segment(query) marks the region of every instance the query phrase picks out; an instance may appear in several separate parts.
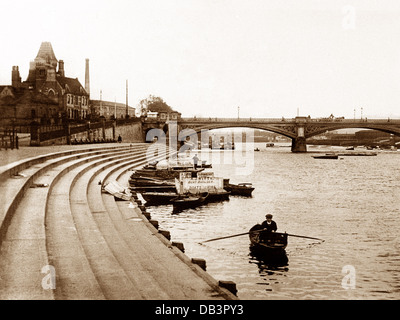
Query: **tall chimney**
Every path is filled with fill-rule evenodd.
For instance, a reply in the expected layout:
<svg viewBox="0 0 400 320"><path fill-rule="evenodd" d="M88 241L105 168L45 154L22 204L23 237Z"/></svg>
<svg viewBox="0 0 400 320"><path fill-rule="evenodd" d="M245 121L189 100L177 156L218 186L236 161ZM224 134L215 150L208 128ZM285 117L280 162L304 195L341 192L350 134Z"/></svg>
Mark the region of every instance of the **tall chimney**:
<svg viewBox="0 0 400 320"><path fill-rule="evenodd" d="M65 77L64 61L63 60L59 60L59 66L58 73L61 77Z"/></svg>
<svg viewBox="0 0 400 320"><path fill-rule="evenodd" d="M21 85L21 79L19 71L19 67L17 66L13 66L12 69L12 86L15 87L20 87Z"/></svg>
<svg viewBox="0 0 400 320"><path fill-rule="evenodd" d="M85 88L86 92L90 95L90 88L89 71L89 59L86 59L85 77Z"/></svg>

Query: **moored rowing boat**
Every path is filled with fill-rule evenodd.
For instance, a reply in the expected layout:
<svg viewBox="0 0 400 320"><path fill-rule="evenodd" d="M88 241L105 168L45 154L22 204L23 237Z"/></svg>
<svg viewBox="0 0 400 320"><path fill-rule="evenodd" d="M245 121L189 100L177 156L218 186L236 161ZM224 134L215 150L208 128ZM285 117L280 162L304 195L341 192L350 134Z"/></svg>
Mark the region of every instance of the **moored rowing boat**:
<svg viewBox="0 0 400 320"><path fill-rule="evenodd" d="M174 211L179 210L181 210L189 208L194 208L199 206L203 204L206 200L208 196L208 192L197 195L187 194L179 195L176 197L170 200L170 201L173 205L173 209Z"/></svg>
<svg viewBox="0 0 400 320"><path fill-rule="evenodd" d="M224 185L224 189L230 192L232 196L233 195L237 195L249 197L251 196L254 189L255 189L252 185L251 183L245 183L233 184L227 183L229 184Z"/></svg>

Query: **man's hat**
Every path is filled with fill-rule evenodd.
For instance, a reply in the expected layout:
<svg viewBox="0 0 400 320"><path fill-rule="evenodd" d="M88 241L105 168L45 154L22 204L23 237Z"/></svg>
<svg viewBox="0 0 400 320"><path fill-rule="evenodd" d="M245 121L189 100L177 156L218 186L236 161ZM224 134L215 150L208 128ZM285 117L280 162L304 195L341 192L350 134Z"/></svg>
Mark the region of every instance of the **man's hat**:
<svg viewBox="0 0 400 320"><path fill-rule="evenodd" d="M271 218L272 220L273 216L272 214L268 214L267 213L266 218Z"/></svg>

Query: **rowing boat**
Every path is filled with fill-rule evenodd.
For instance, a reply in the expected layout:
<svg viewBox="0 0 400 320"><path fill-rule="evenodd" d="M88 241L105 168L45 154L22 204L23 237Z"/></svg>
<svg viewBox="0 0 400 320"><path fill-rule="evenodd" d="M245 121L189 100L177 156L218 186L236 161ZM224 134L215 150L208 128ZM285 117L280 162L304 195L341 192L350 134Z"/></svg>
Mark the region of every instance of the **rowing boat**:
<svg viewBox="0 0 400 320"><path fill-rule="evenodd" d="M153 192L149 191L151 192L141 192L142 197L146 200L146 206L155 205L157 205L170 204L172 199L176 198L178 193L174 192Z"/></svg>
<svg viewBox="0 0 400 320"><path fill-rule="evenodd" d="M198 195L188 194L178 195L178 196L170 200L170 201L173 205L173 209L174 211L179 210L181 210L189 208L194 208L199 206L203 204L206 200L208 196L208 192L206 192Z"/></svg>
<svg viewBox="0 0 400 320"><path fill-rule="evenodd" d="M336 154L327 154L325 155L317 156L313 156L314 159L338 159L338 155Z"/></svg>
<svg viewBox="0 0 400 320"><path fill-rule="evenodd" d="M252 193L255 188L253 187L251 183L246 183L232 184L228 183L224 185L224 189L230 192L232 196L233 195L238 195L243 196L250 197Z"/></svg>
<svg viewBox="0 0 400 320"><path fill-rule="evenodd" d="M287 241L288 235L287 233L273 232L269 233L268 236L263 239L259 236L262 232L263 228L259 223L250 229L249 233L249 237L251 244L251 250L260 250L264 252L268 252L281 251L285 249L287 245Z"/></svg>

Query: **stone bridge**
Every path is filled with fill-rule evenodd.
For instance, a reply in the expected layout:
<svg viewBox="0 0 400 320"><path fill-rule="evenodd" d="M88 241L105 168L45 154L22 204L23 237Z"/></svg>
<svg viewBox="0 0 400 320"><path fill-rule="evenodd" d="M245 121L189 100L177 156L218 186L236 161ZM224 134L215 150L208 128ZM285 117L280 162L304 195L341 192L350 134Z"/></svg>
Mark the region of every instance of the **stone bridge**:
<svg viewBox="0 0 400 320"><path fill-rule="evenodd" d="M400 136L400 119L355 119L333 118L318 118L314 119L309 117L297 117L289 119L282 118L201 118L193 117L195 118L178 118L176 122L178 133L185 129L192 129L198 134L205 130L240 127L245 128L252 128L270 131L287 137L292 139L292 152L306 152L306 139L329 131L341 129L354 128L372 129L382 131ZM143 128L145 131L154 128L159 128L166 132L168 122L152 121L150 122L144 121Z"/></svg>

